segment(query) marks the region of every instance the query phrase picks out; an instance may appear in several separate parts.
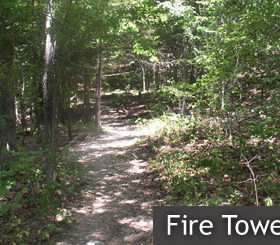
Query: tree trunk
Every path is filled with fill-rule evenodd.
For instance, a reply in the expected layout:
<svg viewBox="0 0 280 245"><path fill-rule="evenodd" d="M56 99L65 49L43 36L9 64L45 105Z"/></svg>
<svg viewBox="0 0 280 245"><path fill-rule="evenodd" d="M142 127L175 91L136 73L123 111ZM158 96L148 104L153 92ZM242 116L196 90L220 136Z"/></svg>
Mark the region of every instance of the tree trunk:
<svg viewBox="0 0 280 245"><path fill-rule="evenodd" d="M100 47L97 60L97 67L96 86L96 102L95 121L95 129L98 131L102 130L101 129L101 103L102 77L102 51L101 47Z"/></svg>
<svg viewBox="0 0 280 245"><path fill-rule="evenodd" d="M224 80L222 81L221 96L221 110L224 110L225 108L225 95L226 91L225 84Z"/></svg>
<svg viewBox="0 0 280 245"><path fill-rule="evenodd" d="M152 86L154 90L156 86L156 65L154 62L153 67L153 83Z"/></svg>
<svg viewBox="0 0 280 245"><path fill-rule="evenodd" d="M40 130L42 123L43 125L44 120L43 107L43 91L42 82L38 73L35 70L33 79L34 81L35 91L34 91L37 97L35 100L34 106L35 122L35 130ZM34 62L37 63L38 63L38 59L36 58L34 58ZM36 57L36 53L34 53L34 57Z"/></svg>
<svg viewBox="0 0 280 245"><path fill-rule="evenodd" d="M196 70L193 64L191 65L190 76L190 84L192 84L196 82Z"/></svg>
<svg viewBox="0 0 280 245"><path fill-rule="evenodd" d="M54 97L55 90L53 78L54 60L55 44L53 38L50 33L52 25L52 19L51 15L54 9L53 0L49 0L47 3L46 30L45 56L44 59L44 71L42 85L43 83L43 98L44 106L43 104L44 116L44 138L45 144L49 147L51 151L49 155L50 159L46 163L46 174L49 181L55 181L57 176L56 163L56 146L55 148L56 140L56 120L55 95Z"/></svg>
<svg viewBox="0 0 280 245"><path fill-rule="evenodd" d="M64 126L67 122L68 118L68 104L67 100L70 95L67 96L66 90L69 83L69 80L65 70L64 64L65 62L65 42L60 40L64 39L58 36L60 35L64 35L68 33L69 29L68 24L73 0L68 0L67 3L67 7L64 18L62 24L59 29L60 31L57 33L58 37L57 46L56 44L55 58L56 62L55 67L56 82L58 83L59 91L58 89L59 93L57 97L57 105L58 119Z"/></svg>
<svg viewBox="0 0 280 245"><path fill-rule="evenodd" d="M146 92L146 79L145 68L143 64L141 68L142 68L142 78L143 88L143 92Z"/></svg>
<svg viewBox="0 0 280 245"><path fill-rule="evenodd" d="M83 115L83 119L84 118L86 122L90 120L91 116L90 115L90 99L89 95L90 91L89 81L89 77L85 70L84 76L83 97L84 97L83 100L84 111L85 115Z"/></svg>
<svg viewBox="0 0 280 245"><path fill-rule="evenodd" d="M52 74L52 67L54 60L54 45L50 32L51 27L52 23L51 13L53 9L52 6L52 0L49 0L47 4L46 30L46 34L45 53L44 62L43 87L43 95L44 117L44 139L46 144L51 144L52 132L52 96L51 92L52 92L51 86Z"/></svg>
<svg viewBox="0 0 280 245"><path fill-rule="evenodd" d="M16 146L16 139L15 135L16 127L15 106L14 87L14 82L12 79L12 73L14 53L14 48L11 40L9 40L9 37L3 33L0 38L0 42L3 48L0 49L0 66L1 70L0 85L0 169L3 169L10 161L12 156L11 151L15 150Z"/></svg>
<svg viewBox="0 0 280 245"><path fill-rule="evenodd" d="M20 115L21 125L22 131L25 132L27 127L26 122L26 113L25 96L25 85L26 87L25 82L24 76L22 73L22 88L20 102L20 111L21 117ZM23 137L23 142L22 142L24 145L24 139Z"/></svg>
<svg viewBox="0 0 280 245"><path fill-rule="evenodd" d="M34 130L33 114L33 107L31 104L29 108L30 123L30 132L33 132Z"/></svg>
<svg viewBox="0 0 280 245"><path fill-rule="evenodd" d="M67 113L67 123L68 131L68 135L69 143L72 139L72 135L71 120L71 101L69 97L67 103L68 104Z"/></svg>

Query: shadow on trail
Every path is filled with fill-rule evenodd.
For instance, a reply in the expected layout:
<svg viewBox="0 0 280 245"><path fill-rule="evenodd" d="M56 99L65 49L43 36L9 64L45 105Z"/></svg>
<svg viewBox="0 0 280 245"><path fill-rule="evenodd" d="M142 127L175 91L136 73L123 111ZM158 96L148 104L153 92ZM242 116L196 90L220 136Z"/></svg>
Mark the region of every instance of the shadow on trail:
<svg viewBox="0 0 280 245"><path fill-rule="evenodd" d="M78 222L61 236L55 238L54 244L61 245L72 245L86 244L87 241L92 240L102 241L105 245L140 244L152 244L151 240L152 232L152 206L156 204L156 197L148 183L148 179L145 173L147 162L137 158L133 152L133 145L137 142L135 141L145 133L134 126L129 126L113 112L106 115L106 122L109 127L108 132L92 138L86 142L76 145L74 149L79 156L79 163L86 169L86 177L87 187L81 200L76 201L71 209Z"/></svg>

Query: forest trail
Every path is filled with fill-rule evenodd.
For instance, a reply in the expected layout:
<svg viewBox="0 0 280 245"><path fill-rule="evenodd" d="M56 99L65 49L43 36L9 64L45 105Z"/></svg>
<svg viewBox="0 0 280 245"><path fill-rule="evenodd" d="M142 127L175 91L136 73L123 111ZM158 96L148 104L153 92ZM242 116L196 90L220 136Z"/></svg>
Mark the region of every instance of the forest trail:
<svg viewBox="0 0 280 245"><path fill-rule="evenodd" d="M148 163L138 158L133 152L133 146L140 137L148 134L147 130L141 130L134 125L128 125L124 117L123 118L112 109L105 107L103 110L103 127L106 132L98 136L87 137L85 141L75 145L73 149L79 157L79 162L86 169L85 177L88 185L87 190L82 199L73 204L71 209L74 217L77 221L70 229L62 234L55 236L51 244L62 245L95 245L152 244L152 208L156 203L156 198L151 187L148 186L147 178L144 171Z"/></svg>

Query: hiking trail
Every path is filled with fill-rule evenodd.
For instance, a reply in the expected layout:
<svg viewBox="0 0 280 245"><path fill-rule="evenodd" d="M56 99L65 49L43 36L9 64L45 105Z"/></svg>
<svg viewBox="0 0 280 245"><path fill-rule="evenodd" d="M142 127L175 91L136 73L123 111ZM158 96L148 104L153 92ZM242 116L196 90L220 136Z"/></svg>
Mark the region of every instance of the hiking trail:
<svg viewBox="0 0 280 245"><path fill-rule="evenodd" d="M97 136L87 136L85 140L74 145L71 150L80 156L78 162L82 165L85 170L85 176L87 184L87 190L81 199L71 204L71 209L73 216L77 221L65 232L56 236L52 239L51 244L62 245L97 245L152 244L152 208L156 203L156 196L149 184L145 171L148 163L135 155L133 151L133 146L139 138L148 134L148 130L138 128L137 126L128 124L126 119L109 107L103 108L103 127L105 132Z"/></svg>

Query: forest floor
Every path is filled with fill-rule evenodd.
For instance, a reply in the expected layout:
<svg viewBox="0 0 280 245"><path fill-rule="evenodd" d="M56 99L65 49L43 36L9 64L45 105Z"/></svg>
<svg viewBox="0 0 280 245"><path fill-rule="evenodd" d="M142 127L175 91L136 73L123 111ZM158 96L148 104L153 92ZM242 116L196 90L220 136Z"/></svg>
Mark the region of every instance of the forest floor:
<svg viewBox="0 0 280 245"><path fill-rule="evenodd" d="M104 132L98 136L94 135L89 135L81 142L75 144L72 148L73 154L78 155L78 161L84 169L87 185L81 198L72 203L70 209L76 222L67 230L60 234L55 235L47 244L66 245L70 245L89 244L94 245L143 244L152 244L152 207L157 204L157 195L153 189L145 171L148 164L147 162L137 157L134 152L134 146L138 139L148 134L147 130L138 128L137 126L128 123L125 116L106 106L103 110L103 126Z"/></svg>

